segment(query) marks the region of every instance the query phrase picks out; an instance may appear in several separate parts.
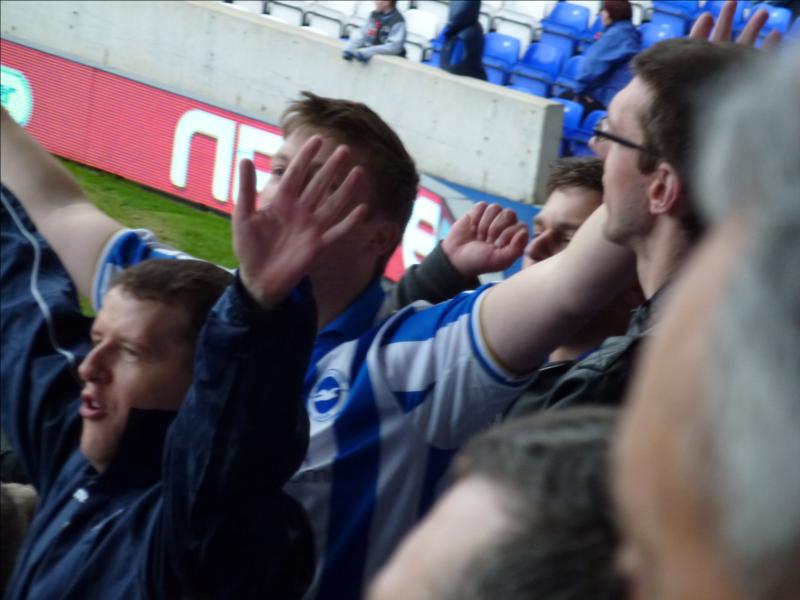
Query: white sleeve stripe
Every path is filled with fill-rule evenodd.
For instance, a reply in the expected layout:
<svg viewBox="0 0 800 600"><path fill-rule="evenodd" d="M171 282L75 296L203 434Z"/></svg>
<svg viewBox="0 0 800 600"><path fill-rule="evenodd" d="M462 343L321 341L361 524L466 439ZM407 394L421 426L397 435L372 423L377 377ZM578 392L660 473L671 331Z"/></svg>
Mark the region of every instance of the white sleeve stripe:
<svg viewBox="0 0 800 600"><path fill-rule="evenodd" d="M525 387L530 384L531 374L518 375L509 371L494 358L488 347L484 338L480 322L480 315L482 304L486 296L485 292L477 300L470 316L470 340L473 350L481 365L492 378L499 383L512 387Z"/></svg>
<svg viewBox="0 0 800 600"><path fill-rule="evenodd" d="M116 244L119 238L131 231L131 229L121 228L109 237L98 256L94 271L92 286L92 304L95 311L99 310L102 304L102 297L107 286L111 269L111 265L107 263L108 256Z"/></svg>

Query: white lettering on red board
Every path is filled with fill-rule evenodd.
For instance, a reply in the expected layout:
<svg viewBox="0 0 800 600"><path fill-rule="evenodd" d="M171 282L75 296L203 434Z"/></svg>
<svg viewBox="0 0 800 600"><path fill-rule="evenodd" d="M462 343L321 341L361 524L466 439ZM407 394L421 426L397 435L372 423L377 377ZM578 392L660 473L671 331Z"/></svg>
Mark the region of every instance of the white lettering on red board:
<svg viewBox="0 0 800 600"><path fill-rule="evenodd" d="M238 163L245 158L254 159L256 154L272 157L279 150L284 138L273 132L238 123L232 119L197 109L192 109L182 115L175 129L170 168L170 182L181 189L186 188L193 138L198 135L207 136L215 141L215 154L212 178L212 197L220 203L234 202L239 178ZM410 220L404 232L402 243L402 254L403 268L417 264L434 249L439 239L443 216L441 205L438 201L418 194ZM271 175L269 171L256 169L256 183L259 190L267 183Z"/></svg>
<svg viewBox="0 0 800 600"><path fill-rule="evenodd" d="M407 268L418 263L434 249L438 240L437 234L439 230L442 212L442 206L435 201L419 194L416 199L411 217L403 235L402 250L403 266Z"/></svg>
<svg viewBox="0 0 800 600"><path fill-rule="evenodd" d="M234 120L193 108L181 116L175 130L170 168L170 182L177 187L185 189L187 181L192 141L195 135L202 135L212 138L216 144L215 157L212 178L212 197L222 203L235 200L235 195L238 188L238 163L245 158L253 159L257 153L272 157L281 146L283 139L280 135L244 124L238 124ZM270 177L270 172L257 169L256 174L257 189L261 189Z"/></svg>

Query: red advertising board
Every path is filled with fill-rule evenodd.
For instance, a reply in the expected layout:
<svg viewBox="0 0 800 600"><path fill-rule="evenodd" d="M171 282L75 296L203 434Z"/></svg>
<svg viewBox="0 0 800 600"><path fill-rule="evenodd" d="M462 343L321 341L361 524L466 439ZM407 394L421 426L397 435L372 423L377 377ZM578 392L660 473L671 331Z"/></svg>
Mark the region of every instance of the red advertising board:
<svg viewBox="0 0 800 600"><path fill-rule="evenodd" d="M2 104L45 147L53 153L224 213L231 213L237 183L237 164L242 157L254 159L260 187L269 177L272 156L282 144L281 130L276 126L117 74L2 39ZM387 266L386 276L397 280L406 268L426 255L454 221L441 196L421 187L410 224L405 233L403 243Z"/></svg>

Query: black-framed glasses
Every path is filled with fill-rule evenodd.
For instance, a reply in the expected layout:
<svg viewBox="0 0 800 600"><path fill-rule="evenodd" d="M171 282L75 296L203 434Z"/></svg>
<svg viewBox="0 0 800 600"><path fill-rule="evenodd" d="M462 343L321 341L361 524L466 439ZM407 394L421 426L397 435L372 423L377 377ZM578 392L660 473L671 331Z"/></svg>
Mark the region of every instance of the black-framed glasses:
<svg viewBox="0 0 800 600"><path fill-rule="evenodd" d="M598 138L608 140L619 144L628 148L638 150L645 153L653 154L652 150L645 147L620 136L618 136L607 131L607 119L603 117L596 125L593 131L593 135Z"/></svg>

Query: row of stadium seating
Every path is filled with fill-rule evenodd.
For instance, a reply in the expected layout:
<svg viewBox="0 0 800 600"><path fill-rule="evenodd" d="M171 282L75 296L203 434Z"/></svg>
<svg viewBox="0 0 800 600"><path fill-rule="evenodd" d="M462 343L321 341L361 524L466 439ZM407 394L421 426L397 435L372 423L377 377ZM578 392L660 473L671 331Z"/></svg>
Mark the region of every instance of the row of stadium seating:
<svg viewBox="0 0 800 600"><path fill-rule="evenodd" d="M545 34L551 45L561 45L568 56L585 50L602 28L598 12L602 4L601 0L482 0L481 5L481 21L485 31L491 31L518 38L521 51ZM304 27L331 37L348 37L351 30L360 26L375 6L368 0L233 0L230 4L286 23ZM632 0L634 25L650 21L643 31L647 38L647 46L667 37L685 35L698 15L706 10L717 16L725 0ZM409 39L407 53L412 60L423 60L431 50L431 40L438 35L448 18L448 2L444 0L400 0L397 5L406 18ZM774 28L786 34L791 24L791 11L782 7L760 5L770 10L770 17L761 38ZM741 0L738 5L734 25L735 31L741 31L758 0Z"/></svg>
<svg viewBox="0 0 800 600"><path fill-rule="evenodd" d="M550 96L550 87L554 85L553 96L569 88L580 68L581 55L591 44L600 28L598 16L594 25L588 28L588 10L572 2L560 2L543 22L539 38L522 51L523 46L518 38L494 31L485 36L484 64L490 81L502 85L507 85L542 96ZM642 34L642 50L661 40L686 35L694 20L705 10L717 16L725 0L709 0L701 8L696 0L670 0L669 3L655 1L651 20L639 27ZM787 34L791 21L791 12L785 8L762 4L751 5L750 1L743 1L738 4L734 25L735 31L743 29L749 17L762 7L769 10L770 16L760 35L760 42L773 28ZM678 13L684 9L689 10L689 4L694 6L694 13Z"/></svg>
<svg viewBox="0 0 800 600"><path fill-rule="evenodd" d="M486 32L483 61L489 82L534 95L556 99L564 106L562 154L590 154L587 143L595 124L605 113L599 110L584 116L581 104L555 98L566 91L574 91L584 54L602 29L600 14L601 0L483 0L481 4L481 21ZM347 38L352 30L360 27L374 8L374 2L367 0L234 0L227 3L270 19L297 26L329 37ZM708 12L717 17L725 0L632 0L633 20L642 34L642 50L662 40L686 35L700 13ZM448 2L444 0L399 0L398 8L404 15L407 30L406 53L408 59L438 67L443 38L440 32L448 20ZM788 9L760 3L756 0L739 0L734 21L734 32L740 32L757 9L766 8L771 15L761 32L759 43L774 28L786 35L790 29L800 37L800 18L791 26L791 13ZM460 49L456 48L453 59L457 62Z"/></svg>

